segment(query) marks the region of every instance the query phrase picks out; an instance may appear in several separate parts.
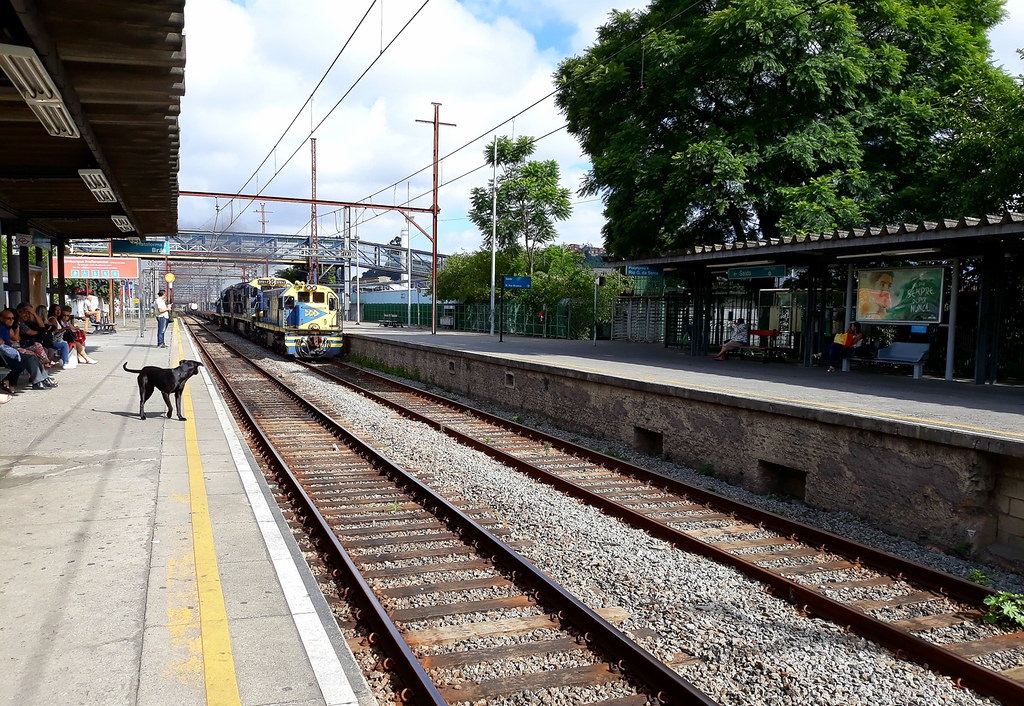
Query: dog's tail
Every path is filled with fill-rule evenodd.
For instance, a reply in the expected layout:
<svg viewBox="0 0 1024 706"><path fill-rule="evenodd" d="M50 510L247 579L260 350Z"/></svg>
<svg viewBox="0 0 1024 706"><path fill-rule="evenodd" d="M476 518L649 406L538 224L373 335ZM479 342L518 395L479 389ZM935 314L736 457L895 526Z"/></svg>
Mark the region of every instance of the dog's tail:
<svg viewBox="0 0 1024 706"><path fill-rule="evenodd" d="M137 370L131 369L127 367L126 361L123 365L124 370L128 372L135 373L140 373L143 371L141 370Z"/></svg>

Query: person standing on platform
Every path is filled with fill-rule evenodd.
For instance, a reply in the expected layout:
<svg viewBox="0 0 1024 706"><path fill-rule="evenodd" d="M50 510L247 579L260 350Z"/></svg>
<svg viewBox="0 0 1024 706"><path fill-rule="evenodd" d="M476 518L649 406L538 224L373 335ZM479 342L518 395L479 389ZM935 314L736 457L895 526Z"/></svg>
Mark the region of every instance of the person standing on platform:
<svg viewBox="0 0 1024 706"><path fill-rule="evenodd" d="M165 300L165 290L160 289L154 305L157 313L157 345L162 348L167 347L165 343L165 332L169 322L171 307Z"/></svg>

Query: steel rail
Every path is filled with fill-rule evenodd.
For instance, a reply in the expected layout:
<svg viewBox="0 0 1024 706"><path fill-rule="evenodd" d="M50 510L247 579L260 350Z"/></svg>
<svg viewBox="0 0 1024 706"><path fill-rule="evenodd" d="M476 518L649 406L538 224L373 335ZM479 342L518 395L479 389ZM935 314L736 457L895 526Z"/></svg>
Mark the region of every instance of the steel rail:
<svg viewBox="0 0 1024 706"><path fill-rule="evenodd" d="M596 644L618 660L615 666L653 690L661 703L700 706L718 706L718 703L624 634L501 540L485 529L468 515L336 421L327 413L251 362L252 367L301 406L318 421L359 454L381 469L392 481L404 486L417 501L482 553L489 554L518 580L531 588L537 601L555 609L557 618L578 628L587 642ZM344 557L345 574L358 577L358 570L290 471L288 471L289 484L294 484L303 505L316 520L318 531L328 533L332 549ZM232 391L232 396L245 411L247 420L261 435L261 448L269 448L271 457L287 468L272 447L250 412ZM368 603L390 630L394 630L383 608L370 593ZM226 387L226 378L204 349L206 356ZM404 640L395 632L404 653L412 654ZM370 589L362 579L358 578L360 588ZM224 342L224 346L240 354L234 347Z"/></svg>
<svg viewBox="0 0 1024 706"><path fill-rule="evenodd" d="M283 484L305 519L304 523L317 538L316 545L334 565L334 578L343 577L350 589L348 596L363 609L360 617L378 632L371 634L371 643L374 635L383 642L380 648L394 660L385 667L394 669L410 693L402 695L405 702L414 697L417 703L428 703L441 706L447 703L395 626L331 528L288 465L277 451L251 409L240 398L228 382L226 375L200 339L193 336L207 364L221 383L222 391L229 395L267 461L274 468L275 476ZM301 401L295 394L276 380L268 377L292 398ZM315 415L324 414L316 410ZM260 369L250 362L254 369Z"/></svg>
<svg viewBox="0 0 1024 706"><path fill-rule="evenodd" d="M1024 685L903 630L825 596L767 569L705 542L577 485L477 439L330 373L320 367L301 363L412 419L437 427L445 434L512 467L675 545L732 567L772 588L775 595L878 642L901 656L926 665L956 679L958 683L1007 703L1024 703ZM786 535L808 538L824 550L856 557L855 561L921 584L970 603L978 603L993 591L810 526L780 517L741 502L719 497L705 490L666 478L623 461L573 445L561 439L462 404L357 368L353 369L451 409L457 409L492 424L551 444L561 450L675 493L697 498L702 502Z"/></svg>

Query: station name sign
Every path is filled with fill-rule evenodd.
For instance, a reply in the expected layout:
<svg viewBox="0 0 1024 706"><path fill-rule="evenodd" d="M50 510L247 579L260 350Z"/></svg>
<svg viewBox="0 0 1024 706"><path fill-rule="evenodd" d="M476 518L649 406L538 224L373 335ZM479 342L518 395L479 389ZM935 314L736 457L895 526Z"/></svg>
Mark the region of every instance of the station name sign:
<svg viewBox="0 0 1024 706"><path fill-rule="evenodd" d="M532 278L525 276L503 276L503 287L513 289L528 289L532 287Z"/></svg>
<svg viewBox="0 0 1024 706"><path fill-rule="evenodd" d="M637 276L660 277L663 273L662 268L658 266L640 265L627 265L625 268L625 274L628 276Z"/></svg>
<svg viewBox="0 0 1024 706"><path fill-rule="evenodd" d="M111 241L112 254L117 255L121 254L140 255L168 255L170 251L169 245L169 241L134 242L126 240L115 240Z"/></svg>
<svg viewBox="0 0 1024 706"><path fill-rule="evenodd" d="M728 279L732 280L736 279L777 278L786 277L786 265L773 265L771 266L749 267L744 268L740 267L728 269L727 273Z"/></svg>

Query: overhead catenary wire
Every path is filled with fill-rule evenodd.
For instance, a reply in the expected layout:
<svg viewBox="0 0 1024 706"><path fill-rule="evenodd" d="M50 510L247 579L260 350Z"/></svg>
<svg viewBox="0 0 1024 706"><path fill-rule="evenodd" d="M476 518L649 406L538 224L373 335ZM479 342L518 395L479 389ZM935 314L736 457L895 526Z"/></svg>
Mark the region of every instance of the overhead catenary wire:
<svg viewBox="0 0 1024 706"><path fill-rule="evenodd" d="M699 6L701 2L693 2L673 15L625 45L599 63L596 63L586 71L572 78L570 84L582 80L619 55L645 40L683 15ZM440 157L439 161L445 160L471 147L498 130L557 94L560 88L555 89L504 120L482 132L475 137ZM315 127L305 139L302 144L319 128L362 79L426 6L430 0L426 0L423 4L387 45L382 48L380 53L328 113ZM800 16L813 11L827 4L836 2L836 0L822 0L792 15L762 28L757 34L761 35ZM381 194L398 186L404 181L408 181L432 167L432 161L421 168L359 200L368 201ZM446 187L487 166L485 162L480 166L443 183L439 187ZM535 143L568 127L568 124L564 124L540 137L532 139ZM281 166L282 170L301 148L301 144ZM407 199L405 205L430 193L426 192L412 199ZM224 227L226 231L237 219L237 215ZM376 214L367 220L372 220L382 214ZM268 186L273 178L265 183L263 189ZM373 8L372 3L367 13Z"/></svg>
<svg viewBox="0 0 1024 706"><path fill-rule="evenodd" d="M428 4L431 0L425 0L422 4L410 18L356 79L324 116L310 131L295 149L275 171L271 178L267 180L263 187L258 190L257 196L262 193L295 156L302 147L316 132L358 85L362 80L407 29ZM292 126L312 99L316 88L293 119L286 131ZM360 27L358 25L353 31L343 47L348 45ZM241 211L238 216L234 217L223 230L229 229L241 214ZM372 3L360 22L360 26L374 5ZM317 85L317 89L321 85L330 69L330 67ZM271 151L275 152L284 134ZM250 199L244 210L256 200ZM341 53L337 56L330 66L333 67ZM265 163L269 156L262 161L260 168ZM247 185L252 178L252 176L246 181ZM255 172L258 173L259 166Z"/></svg>

